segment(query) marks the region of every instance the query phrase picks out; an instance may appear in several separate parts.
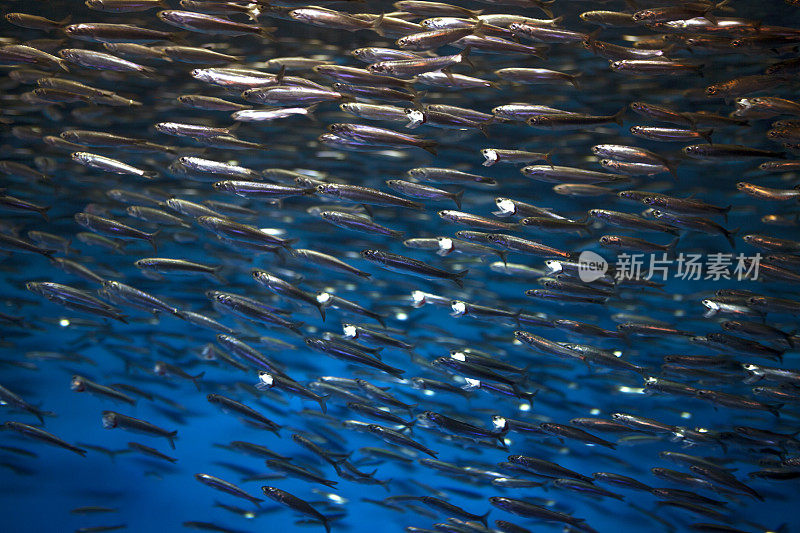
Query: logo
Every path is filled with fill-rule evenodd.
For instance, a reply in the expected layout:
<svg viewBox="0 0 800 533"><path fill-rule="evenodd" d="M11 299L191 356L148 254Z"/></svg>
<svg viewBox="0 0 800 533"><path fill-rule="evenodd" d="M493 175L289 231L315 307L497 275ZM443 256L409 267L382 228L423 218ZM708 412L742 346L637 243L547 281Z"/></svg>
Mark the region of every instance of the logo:
<svg viewBox="0 0 800 533"><path fill-rule="evenodd" d="M580 253L578 260L578 274L581 281L588 283L596 280L604 276L608 270L608 263L603 257L596 253L591 251L584 251Z"/></svg>

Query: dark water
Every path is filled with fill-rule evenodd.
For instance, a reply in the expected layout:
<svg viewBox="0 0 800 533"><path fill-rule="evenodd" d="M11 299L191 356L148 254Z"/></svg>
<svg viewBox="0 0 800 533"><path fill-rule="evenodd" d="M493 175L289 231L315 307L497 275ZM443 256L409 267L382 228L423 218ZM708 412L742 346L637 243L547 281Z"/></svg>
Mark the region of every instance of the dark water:
<svg viewBox="0 0 800 533"><path fill-rule="evenodd" d="M505 450L490 439L453 437L420 423L406 435L436 452L439 460L482 471L450 476L418 461L427 455L388 443L342 422L352 420L391 426L348 409L344 398L331 396L323 417L316 403L277 391L257 391L257 368L243 370L202 356L217 334L163 312L156 315L119 303L128 324L61 307L25 289L28 282L59 282L97 295L98 285L57 268L41 255L11 251L3 258L0 384L46 412L44 430L88 450L85 458L5 430L0 436L2 531L63 531L125 524L130 531L176 531L187 522L208 522L235 532L323 527L268 499L258 507L195 481L198 472L218 476L261 498L264 484L290 492L330 517L333 531L399 531L408 526L432 529L450 516L414 501L375 502L397 495L436 496L473 513L537 531L564 526L509 514L488 503L495 495L524 500L581 518L595 531L684 531L701 522L753 532L799 527L797 469L780 463L797 455L798 393L791 380L747 382L747 364L798 370L797 351L783 337L754 339L783 356L775 361L746 348L716 350L692 337L722 332L725 320L749 320L793 333L797 314L747 304L750 295L798 299L797 283L760 275L758 280L678 279L675 261L658 287L620 283L602 303L568 303L526 297L525 290L539 288L538 275L503 274L496 254L481 258L407 248L402 240L337 228L306 209L316 205L359 207L318 196L286 198L280 205L212 190L220 175L198 180L169 169L178 156L195 156L251 168L297 170L320 180L391 190L383 183L417 167L445 167L494 178L496 186L427 183L454 192L465 188L462 210L498 221L520 220L493 216L497 197L529 203L577 221L596 208L640 214L647 206L618 199L618 190L648 190L680 198L690 196L730 210L728 216L703 215L735 233L733 251L723 235L682 231L674 254L737 254L766 256L783 250L751 246L742 236L753 234L797 240L797 203L758 200L737 190L738 181L787 190L797 184L796 172L766 173L757 166L776 157L748 157L735 162L687 158L679 148L705 142L658 143L630 135L632 125L667 126L627 110L623 122L555 132L496 119L482 132L363 120L338 110L338 102L321 102L314 121L304 117L241 125L233 134L262 147L236 151L161 134L153 126L164 121L230 127L229 113L184 108L175 98L199 93L243 104L239 93L197 81L189 73L203 64L133 59L156 70L152 77L69 66L69 72L16 64L2 70L2 159L39 169L48 181L7 173L0 175L6 194L50 207L48 222L35 213L2 209L2 233L27 238L27 231L45 231L72 240L66 256L106 278L131 285L175 306L217 319L305 386L326 376L365 379L415 407L391 411L406 420L430 410L494 430L492 416L569 425L571 419L624 413L650 418L674 427L668 432L589 432L617 444L615 449L513 430L503 435ZM546 61L523 54L470 52L476 70L457 65L452 72L499 82L494 70L513 67L546 68L578 75L579 86L504 84L480 90L415 86L423 104L447 104L489 113L494 107L515 102L545 105L577 113L608 116L638 100L686 112L732 113L736 97L797 97L797 67L765 90L708 98L705 87L749 75L796 56L798 11L789 5L734 2L716 17L744 19L737 31L706 30L666 35L716 39L712 50L675 41L660 43L671 58L703 66L683 73L636 76L608 69L608 61L577 43L551 43ZM261 253L220 240L188 216L180 215L185 228L139 221L107 193L116 188L152 197L154 206L172 197L237 203L252 213L229 212L231 219L298 240L291 246L330 254L373 275L368 280L316 267L285 252ZM603 171L590 147L599 144L623 144L655 151L677 170L605 185L609 194L594 197L558 195L551 183L529 179L514 165L481 166L483 147L549 152L555 165ZM313 57L362 68L348 51L365 46L395 47L394 37L317 27L278 17L279 8L258 18L261 25L276 27L275 40L188 32L185 43L239 56L248 68L267 70L264 60L289 56ZM393 336L414 345L413 354L388 346L382 362L403 370L402 380L362 365L350 365L307 347L302 338L341 333L342 322L380 329L376 320L329 308L324 323L315 308L272 293L252 280L251 269L265 270L314 294L327 290L382 315ZM686 490L727 503L714 518L661 504L653 494L595 482L625 499L600 498L553 485L553 480L503 466L509 455L532 455L586 475L612 471L652 486ZM439 371L431 362L463 348L527 369L518 389L537 393L532 406L520 399L477 390L464 395L414 389L410 378L425 377L464 387L464 377ZM87 168L41 138L70 129L107 132L176 147L173 153L87 146L81 149L159 173L154 181ZM332 123L372 124L438 141L436 157L416 148L343 151L317 141ZM53 104L23 96L37 85L13 80L11 72L35 68L139 101L142 106L116 107L89 102ZM611 226L590 219L589 234L538 233L528 227L507 232L567 252L595 251L614 264L617 251L599 245L602 235L628 235L666 246L673 235ZM413 238L448 236L470 228L441 219L436 211L456 208L452 201L424 201L425 210L372 206L373 221ZM117 15L89 10L77 2L3 2L3 10L82 22L128 23L163 31L178 30L157 19L155 10ZM726 468L763 497L763 502L723 485L676 483L654 477L651 468L690 469L658 456L663 451L689 453ZM129 240L119 253L81 242L75 213L93 212L149 232L159 229L157 255L146 242ZM643 368L641 375L540 352L514 340L515 330L607 350ZM286 317L303 323L301 334L234 317L213 306L205 294L209 289L244 295L289 312ZM794 118L783 113L736 124L697 125L713 131L713 142L778 151L791 160L795 154L766 136L773 120ZM368 248L406 255L451 272L467 268L463 289L446 280L427 280L379 269L358 254ZM338 483L334 489L276 473L259 458L222 448L232 441L256 442ZM552 327L557 319L570 319L614 331L621 322L662 323L688 334L603 338ZM184 259L220 266L225 282L201 275L150 277L132 264L145 257ZM715 404L697 394L644 393L643 376L672 380L689 389L713 390L760 402L776 412ZM529 318L453 317L449 306L411 306L413 290L524 314ZM107 51L99 44L3 23L3 45L56 38L33 44L54 54L65 47ZM300 432L331 451L351 454L350 462L384 485L340 479L332 467L290 439ZM174 451L165 439L102 428L102 411L113 410L178 432ZM74 374L104 385L124 383L152 394L132 406L69 389ZM597 28L577 16L590 8L633 12L625 3L557 2L551 7L562 28L589 34ZM212 392L245 403L283 427L278 434L250 426L206 401ZM725 289L754 292L740 300L739 313L708 316L702 301ZM635 38L662 34L656 27L604 28L591 38L629 47ZM727 365L663 369L668 354L725 355ZM153 373L155 361L167 361L193 375L204 371L197 390L189 380ZM465 7L546 19L539 8L463 3ZM389 13L388 2L337 3L329 7L352 13ZM776 45L730 46L730 40L767 34L789 35ZM498 475L546 482L538 488L501 488L491 483ZM133 440L178 459L175 464L125 451ZM545 258L510 251L507 262L545 271ZM790 436L747 440L735 428L743 426ZM408 461L369 456L363 447L379 447L407 455ZM37 425L36 417L8 406L3 419ZM110 506L116 512L79 515L69 511L80 506ZM790 480L751 478L761 468L776 468ZM309 69L287 72L328 85L333 81ZM784 400L757 394L759 387L780 387ZM680 428L705 428L714 438L693 438ZM786 226L763 221L765 215L784 215ZM215 505L240 506L246 517ZM442 47L440 54L458 53L458 47ZM371 103L411 106L378 99ZM786 269L797 277L796 261Z"/></svg>

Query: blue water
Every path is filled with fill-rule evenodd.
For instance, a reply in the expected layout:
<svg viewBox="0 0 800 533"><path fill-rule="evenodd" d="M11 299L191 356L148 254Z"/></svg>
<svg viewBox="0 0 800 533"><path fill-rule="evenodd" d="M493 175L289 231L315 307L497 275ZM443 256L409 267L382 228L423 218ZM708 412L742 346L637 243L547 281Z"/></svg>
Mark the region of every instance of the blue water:
<svg viewBox="0 0 800 533"><path fill-rule="evenodd" d="M420 290L477 304L582 321L614 330L622 313L660 320L697 335L720 331L724 314L706 319L701 301L720 289L743 289L798 300L797 285L785 281L680 281L671 276L660 289L626 289L605 305L563 304L526 298L524 290L538 287L535 279L518 279L490 270L491 256L483 261L406 248L400 240L337 229L305 210L329 202L322 197L289 198L279 207L212 191L211 182L185 181L166 170L175 156L86 148L90 151L161 172L154 182L87 169L40 141L19 139L10 126L38 126L51 136L69 127L105 131L188 148L181 152L253 168L305 169L325 173L341 182L379 188L417 166L450 167L495 178L496 188L467 187L462 211L492 218L496 197L511 197L579 220L593 207L640 213L642 208L613 197L579 198L554 194L551 184L526 179L513 164L482 167L480 149L490 147L552 152L555 164L602 171L589 148L598 143L630 144L677 158L681 144L649 142L629 135L629 126L653 123L628 111L624 124L566 133L534 130L523 124L491 124L487 135L422 126L412 132L441 143L436 158L416 148L388 154L337 151L315 142L330 123L367 123L323 102L316 123L300 117L266 125L244 124L235 135L267 146L264 150L207 149L156 133L152 125L166 121L230 125L228 114L181 109L173 100L180 94L198 93L238 100L236 95L194 81L188 73L195 66L153 62L163 79L101 75L75 66L70 78L142 101L140 108L91 107L100 114L84 117L72 113L83 105L27 106L18 97L33 88L3 76L3 158L35 167L35 157L46 156L54 168L45 172L58 187L0 174L9 194L51 206L49 223L36 215L3 210L2 231L21 235L36 229L74 239L69 257L107 277L135 286L179 308L207 314L248 337L266 335L291 344L293 349L248 343L284 367L293 378L307 385L321 376L359 377L386 388L404 402L489 427L493 416L566 424L574 417L608 418L618 412L635 414L677 426L731 432L736 425L787 433L797 432L798 404L785 404L778 419L767 412L717 407L695 397L641 394L642 377L541 354L514 342L513 331L523 329L551 339L613 349L657 377L665 354L714 354L682 337L599 339L523 324L451 316L447 307L411 307L411 291ZM277 392L258 392L256 371L242 372L220 362L203 361L199 352L216 334L163 313L158 317L123 306L129 325L67 310L24 289L28 281L53 281L93 292L99 287L53 267L44 257L16 252L1 259L0 312L24 319L24 324L0 323L0 383L51 415L43 428L72 444L122 451L134 440L178 459L175 465L133 453L106 454L90 448L86 458L4 431L0 445L28 449L35 458L0 448L0 530L11 532L70 531L85 527L125 524L129 531L178 531L186 521L210 522L235 531L322 530L322 526L268 500L257 506L196 482L197 472L218 476L261 498L263 485L276 486L306 500L331 518L332 531L401 531L408 526L428 528L449 518L418 503L427 515L400 501L396 510L368 502L396 495L437 496L478 515L491 510L488 521L507 520L536 532L561 527L512 515L489 505L491 495L525 499L583 518L596 531L684 531L693 523L720 521L657 505L653 495L597 483L625 499L597 499L556 487L501 489L484 478L449 477L417 462L426 455L409 451L410 462L367 458L360 447L400 448L341 425L351 419L377 423L347 409L341 398L329 398L327 417L321 417L316 403ZM526 391L539 390L532 409L519 400L475 391L469 396L415 391L406 380L343 363L307 347L300 336L215 313L204 292L210 289L246 295L286 310L305 324L304 335L340 334L342 321L378 327L376 321L330 309L324 323L314 308L277 297L252 281L249 271L264 269L311 292L326 290L385 315L394 335L416 345L413 360L403 351L386 347L382 361L405 370L404 378L424 377L462 384L426 364L456 348L473 348L529 370ZM651 467L689 471L658 456L665 449L714 458L765 497L763 503L744 495L696 491L708 497L728 500L729 524L746 531L800 527L794 503L800 495L797 480L748 479L761 460L776 458L762 444L691 445L667 435L619 439L616 451L542 435L506 434L508 448L449 439L432 428L417 427L408 435L438 453L438 460L529 478L498 466L511 454L533 455L585 474L614 471L653 486L697 490L653 477ZM451 104L483 111L511 102L542 104L590 114L610 114L636 100L728 115L735 105L686 91L752 73L797 53L729 54L675 52L705 64L703 75L628 77L608 70L606 61L577 46L554 45L546 62L518 56L474 53L475 73L460 67L456 72L494 79L491 71L516 65L583 73L581 92L569 87L513 86L473 91L429 90L422 102ZM121 255L79 242L73 215L96 203L111 217L150 232L158 227L125 215L125 205L105 196L113 188L188 199L235 202L257 211L257 216L232 215L243 223L282 230L295 246L329 253L372 274L368 282L289 259L234 248L184 216L190 228L163 227L155 255L145 242L130 242ZM724 227L738 229L735 253L756 254L740 237L751 232L797 240L798 228L762 224L763 214L797 214L796 203L760 202L735 191L738 180L785 189L797 184L797 173L765 174L752 171L764 158L742 163L680 161L677 182L667 174L639 179L614 190L646 188L679 197L692 195L719 206L734 205ZM278 42L264 44L258 38L188 35L189 44L218 43L219 50L247 56L248 64L280 56L325 54L342 64L361 66L346 52L359 46L392 44L368 32L348 33L262 17L262 23L277 25ZM373 207L374 221L414 237L452 236L466 227L446 223L435 211L455 208L451 201L426 202L426 211ZM111 15L86 10L81 3L5 2L4 11L34 13L56 20L127 22L170 31L154 13ZM429 281L379 269L358 255L370 247L404 254L450 271L469 268L463 291L448 281ZM238 440L261 444L338 482L335 489L271 473L262 460L219 447ZM332 467L291 441L295 432L314 434L330 449L352 454L351 462L386 483L386 488L338 479ZM132 265L135 260L156 255L222 265L227 284L199 275L150 279ZM633 235L666 245L672 236L595 226L588 237L519 233L564 251L594 250L613 263L615 253L598 245L601 234ZM76 373L101 384L126 383L155 395L154 402L139 397L135 408L69 389ZM178 432L175 451L162 439L102 428L101 412L110 409ZM205 400L211 392L241 401L283 426L279 435L249 426ZM763 136L773 119L753 120L749 127L715 127L714 142L780 150ZM783 5L766 10L746 2L733 3L733 15L780 26L797 24L797 10ZM687 385L755 397L739 371L721 380L666 376ZM683 235L676 250L686 253L732 253L724 237L692 233ZM554 7L566 28L589 33L595 28L578 20L578 12L607 6L566 1ZM157 360L170 361L191 374L205 372L198 391L189 380L152 374ZM781 364L740 353L735 360L798 370L798 351L787 349ZM25 40L47 35L3 22L3 37ZM624 45L626 34L644 35L644 29L606 29L597 38ZM769 313L766 322L789 332L797 328L796 315ZM334 5L350 11L391 12L389 2ZM472 8L545 17L540 11L470 3ZM508 261L543 269L543 259L510 252ZM112 506L114 513L77 515L69 511L80 506ZM35 416L8 408L2 418L37 425ZM762 95L795 98L795 80ZM101 49L96 43L69 40L65 46ZM215 506L215 502L244 509L246 517ZM790 441L785 452L795 456L798 441ZM409 132L395 123L370 123ZM329 82L305 71L292 74ZM595 433L614 442L618 435Z"/></svg>

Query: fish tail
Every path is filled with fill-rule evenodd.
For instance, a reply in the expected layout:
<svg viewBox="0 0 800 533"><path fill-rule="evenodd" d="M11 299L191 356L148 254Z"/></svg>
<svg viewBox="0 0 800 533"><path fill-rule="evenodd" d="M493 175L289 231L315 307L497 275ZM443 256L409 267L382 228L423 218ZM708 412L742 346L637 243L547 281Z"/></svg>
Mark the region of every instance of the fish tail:
<svg viewBox="0 0 800 533"><path fill-rule="evenodd" d="M624 116L625 112L627 109L627 105L624 105L613 117L613 121L620 126L623 126L624 122Z"/></svg>
<svg viewBox="0 0 800 533"><path fill-rule="evenodd" d="M476 36L481 38L485 37L485 35L483 31L483 27L485 24L484 20L478 18L478 22L473 26L472 30L472 34Z"/></svg>
<svg viewBox="0 0 800 533"><path fill-rule="evenodd" d="M53 206L45 206L37 210L37 211L45 220L45 221L49 222L49 218L47 212Z"/></svg>
<svg viewBox="0 0 800 533"><path fill-rule="evenodd" d="M570 82L576 90L582 90L578 79L584 74L581 72L578 73L570 76L569 79Z"/></svg>
<svg viewBox="0 0 800 533"><path fill-rule="evenodd" d="M371 28L374 32L383 37L384 36L384 32L381 26L382 26L384 19L385 14L381 13L371 24Z"/></svg>
<svg viewBox="0 0 800 533"><path fill-rule="evenodd" d="M503 262L504 266L507 266L507 256L508 252L503 250L498 250L494 252L500 257Z"/></svg>
<svg viewBox="0 0 800 533"><path fill-rule="evenodd" d="M213 271L211 274L217 281L224 285L228 283L227 279L221 275L222 265L216 267L214 267Z"/></svg>
<svg viewBox="0 0 800 533"><path fill-rule="evenodd" d="M556 0L549 0L545 1L541 0L535 0L534 3L536 6L550 18L553 18L553 11L546 6L552 5Z"/></svg>
<svg viewBox="0 0 800 533"><path fill-rule="evenodd" d="M326 399L330 396L328 395L317 396L317 401L320 407L321 412L324 414L328 413L327 412Z"/></svg>
<svg viewBox="0 0 800 533"><path fill-rule="evenodd" d="M169 442L171 449L176 449L174 440L177 435L177 430L174 430L168 434L167 438Z"/></svg>
<svg viewBox="0 0 800 533"><path fill-rule="evenodd" d="M462 205L462 200L465 190L463 189L453 194L452 193L452 198L458 209L461 209Z"/></svg>
<svg viewBox="0 0 800 533"><path fill-rule="evenodd" d="M435 141L423 141L419 143L419 146L436 157L437 152L436 148L439 144Z"/></svg>
<svg viewBox="0 0 800 533"><path fill-rule="evenodd" d="M466 275L469 271L469 269L465 269L463 270L453 274L453 277L451 278L459 287L463 289L463 280Z"/></svg>
<svg viewBox="0 0 800 533"><path fill-rule="evenodd" d="M158 251L157 245L155 241L155 239L161 231L161 229L159 229L154 232L150 234L148 234L146 239L150 243L153 248L155 253L159 252Z"/></svg>
<svg viewBox="0 0 800 533"><path fill-rule="evenodd" d="M741 229L741 227L737 227L736 229L730 231L723 228L723 231L726 238L730 244L731 248L735 250L735 242L734 237Z"/></svg>
<svg viewBox="0 0 800 533"><path fill-rule="evenodd" d="M306 112L305 116L311 120L313 122L319 122L319 121L316 115L316 111L320 103L316 103L306 108Z"/></svg>
<svg viewBox="0 0 800 533"><path fill-rule="evenodd" d="M412 102L413 106L418 109L421 108L421 101L427 93L427 91L416 91L412 89L413 93L413 97Z"/></svg>
<svg viewBox="0 0 800 533"><path fill-rule="evenodd" d="M667 254L671 256L675 254L675 249L680 239L680 237L678 234L666 247Z"/></svg>
<svg viewBox="0 0 800 533"><path fill-rule="evenodd" d="M201 390L198 381L199 380L205 375L205 371L203 371L195 376L191 377L192 382L194 383L198 391L200 391Z"/></svg>
<svg viewBox="0 0 800 533"><path fill-rule="evenodd" d="M141 176L147 179L155 179L159 176L158 172L154 171L143 171Z"/></svg>
<svg viewBox="0 0 800 533"><path fill-rule="evenodd" d="M475 71L475 66L472 62L468 57L471 51L471 46L467 45L462 51L459 55L460 61L465 63L469 65L472 71ZM476 28L482 25L484 21L480 21Z"/></svg>
<svg viewBox="0 0 800 533"><path fill-rule="evenodd" d="M266 39L271 41L275 41L275 38L273 34L276 28L270 27L260 27L257 34Z"/></svg>

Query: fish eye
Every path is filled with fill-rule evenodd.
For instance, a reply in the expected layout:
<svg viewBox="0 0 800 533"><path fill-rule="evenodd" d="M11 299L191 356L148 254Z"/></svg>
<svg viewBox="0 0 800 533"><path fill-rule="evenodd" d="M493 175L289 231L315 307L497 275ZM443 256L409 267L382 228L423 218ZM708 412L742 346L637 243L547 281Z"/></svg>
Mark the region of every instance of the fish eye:
<svg viewBox="0 0 800 533"><path fill-rule="evenodd" d="M709 87L707 87L705 91L707 95L713 95L717 93L717 89L715 87L711 86Z"/></svg>

